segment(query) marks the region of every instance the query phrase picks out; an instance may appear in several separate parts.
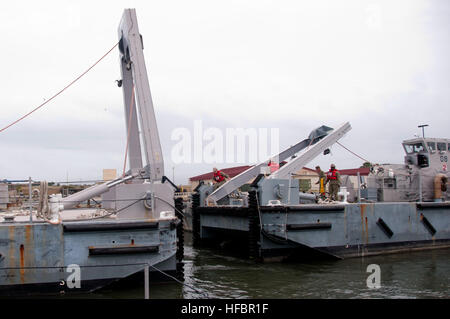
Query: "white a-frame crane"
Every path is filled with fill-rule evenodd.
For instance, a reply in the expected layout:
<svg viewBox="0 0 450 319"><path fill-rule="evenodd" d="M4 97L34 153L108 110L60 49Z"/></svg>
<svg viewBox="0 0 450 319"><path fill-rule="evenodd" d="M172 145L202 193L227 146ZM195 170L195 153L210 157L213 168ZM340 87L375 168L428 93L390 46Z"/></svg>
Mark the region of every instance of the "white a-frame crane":
<svg viewBox="0 0 450 319"><path fill-rule="evenodd" d="M54 197L50 199L50 209L54 214L73 207L86 200L102 194L102 207L117 210L117 218L129 219L144 218L157 219L161 216L168 217L174 216L174 187L165 181L163 155L152 100L143 52L143 41L139 31L135 9L125 9L118 29L121 71L122 79L118 81L123 90L123 94L127 135L127 147L129 170L116 180L91 187L67 197Z"/></svg>

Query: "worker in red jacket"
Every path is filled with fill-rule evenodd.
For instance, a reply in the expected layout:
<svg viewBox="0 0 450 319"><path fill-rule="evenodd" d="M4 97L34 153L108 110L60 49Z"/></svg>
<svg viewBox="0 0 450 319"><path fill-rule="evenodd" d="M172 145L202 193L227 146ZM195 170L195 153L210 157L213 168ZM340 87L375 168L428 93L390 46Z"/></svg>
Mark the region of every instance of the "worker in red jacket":
<svg viewBox="0 0 450 319"><path fill-rule="evenodd" d="M270 160L268 164L268 165L270 168L270 173L272 173L279 169L280 167L280 165L275 161Z"/></svg>
<svg viewBox="0 0 450 319"><path fill-rule="evenodd" d="M213 179L215 183L214 188L215 189L216 189L225 183L228 178L229 180L229 176L225 173L221 171L214 167L213 170Z"/></svg>

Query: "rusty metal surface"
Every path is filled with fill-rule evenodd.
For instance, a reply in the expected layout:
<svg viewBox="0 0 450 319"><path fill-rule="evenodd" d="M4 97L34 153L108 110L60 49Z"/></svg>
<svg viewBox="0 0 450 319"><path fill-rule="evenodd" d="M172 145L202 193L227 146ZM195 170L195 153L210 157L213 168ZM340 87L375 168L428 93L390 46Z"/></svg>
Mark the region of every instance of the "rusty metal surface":
<svg viewBox="0 0 450 319"><path fill-rule="evenodd" d="M73 232L64 233L62 224L56 225L45 223L0 223L0 287L10 286L17 287L33 284L52 285L56 286L64 284L68 277L67 266L74 264L81 267L81 282L123 278L143 269L145 264L156 265L161 265L162 270L176 270L176 228L172 227L172 220L161 220L156 227L131 229L117 229L97 231ZM139 250L125 254L89 255L89 247L104 247L121 249L121 247L157 247L158 249L145 252ZM80 224L80 222L66 222L65 225L74 224ZM153 225L152 220L148 223ZM141 220L138 224L145 222ZM4 292L9 290L0 290Z"/></svg>
<svg viewBox="0 0 450 319"><path fill-rule="evenodd" d="M46 280L52 280L57 281L60 279L53 270L47 269L45 267L58 267L63 266L62 225L54 225L41 223L37 224L13 223L9 224L0 225L0 253L4 256L0 263L0 285L11 284L39 282L40 278L46 278ZM43 267L45 268L37 269L30 270L34 267Z"/></svg>

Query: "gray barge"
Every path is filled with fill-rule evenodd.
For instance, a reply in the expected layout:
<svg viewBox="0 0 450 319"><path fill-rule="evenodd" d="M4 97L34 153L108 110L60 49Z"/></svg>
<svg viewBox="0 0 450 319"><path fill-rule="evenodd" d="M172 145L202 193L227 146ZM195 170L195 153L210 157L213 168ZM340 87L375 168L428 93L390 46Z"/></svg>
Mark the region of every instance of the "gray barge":
<svg viewBox="0 0 450 319"><path fill-rule="evenodd" d="M343 201L325 202L313 195L300 193L298 183L292 181L291 174L319 155L351 129L347 123L335 130L321 128L312 132L309 138L278 155L280 162L295 154L299 155L274 173L260 171L269 163L262 163L233 178L217 189L210 185L200 184L192 198L192 224L194 245L219 244L221 248L227 245L233 249L240 249L250 257L263 261L296 258L305 259L314 256L328 256L334 258L358 257L415 250L442 248L450 248L450 211L449 192L447 186L449 174L446 167L450 146L450 139L420 138L404 141L403 146L406 152L404 164L372 166L370 175L364 178L360 177L354 189L355 198L350 198L348 188L342 187L340 194ZM239 186L252 179L251 190L248 194L239 191Z"/></svg>
<svg viewBox="0 0 450 319"><path fill-rule="evenodd" d="M40 183L38 204L27 211L4 212L0 218L0 296L31 294L91 291L146 270L146 278L169 273L183 279L183 234L181 205L173 200L176 188L164 175L164 164L143 54L143 46L134 9L126 9L119 27L119 45L122 79L118 82L123 91L126 120L129 170L117 179L96 185L66 197L60 194L48 196L48 185L44 182ZM77 210L76 206L90 199L101 197L101 207L94 210ZM142 132L142 142L139 132L139 126ZM143 157L147 160L144 166Z"/></svg>
<svg viewBox="0 0 450 319"><path fill-rule="evenodd" d="M0 226L0 296L6 296L63 293L92 291L105 286L113 282L143 271L149 264L151 272L155 273L154 267L165 272L176 274L178 260L177 255L176 219L145 219L121 220L109 218L93 221L63 220L60 224L54 225L38 219L26 222L18 219L13 222L2 222Z"/></svg>

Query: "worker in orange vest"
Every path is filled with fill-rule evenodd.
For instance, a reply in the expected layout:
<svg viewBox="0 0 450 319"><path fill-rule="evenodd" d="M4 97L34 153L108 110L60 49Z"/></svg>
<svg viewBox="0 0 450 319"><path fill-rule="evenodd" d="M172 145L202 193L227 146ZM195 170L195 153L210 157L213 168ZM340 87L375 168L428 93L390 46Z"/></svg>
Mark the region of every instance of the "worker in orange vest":
<svg viewBox="0 0 450 319"><path fill-rule="evenodd" d="M329 182L330 182L329 187L329 192L331 201L332 200L338 200L338 194L337 196L340 186L341 182L340 175L339 171L336 169L335 164L331 164L329 172L327 174L327 178L325 184Z"/></svg>

